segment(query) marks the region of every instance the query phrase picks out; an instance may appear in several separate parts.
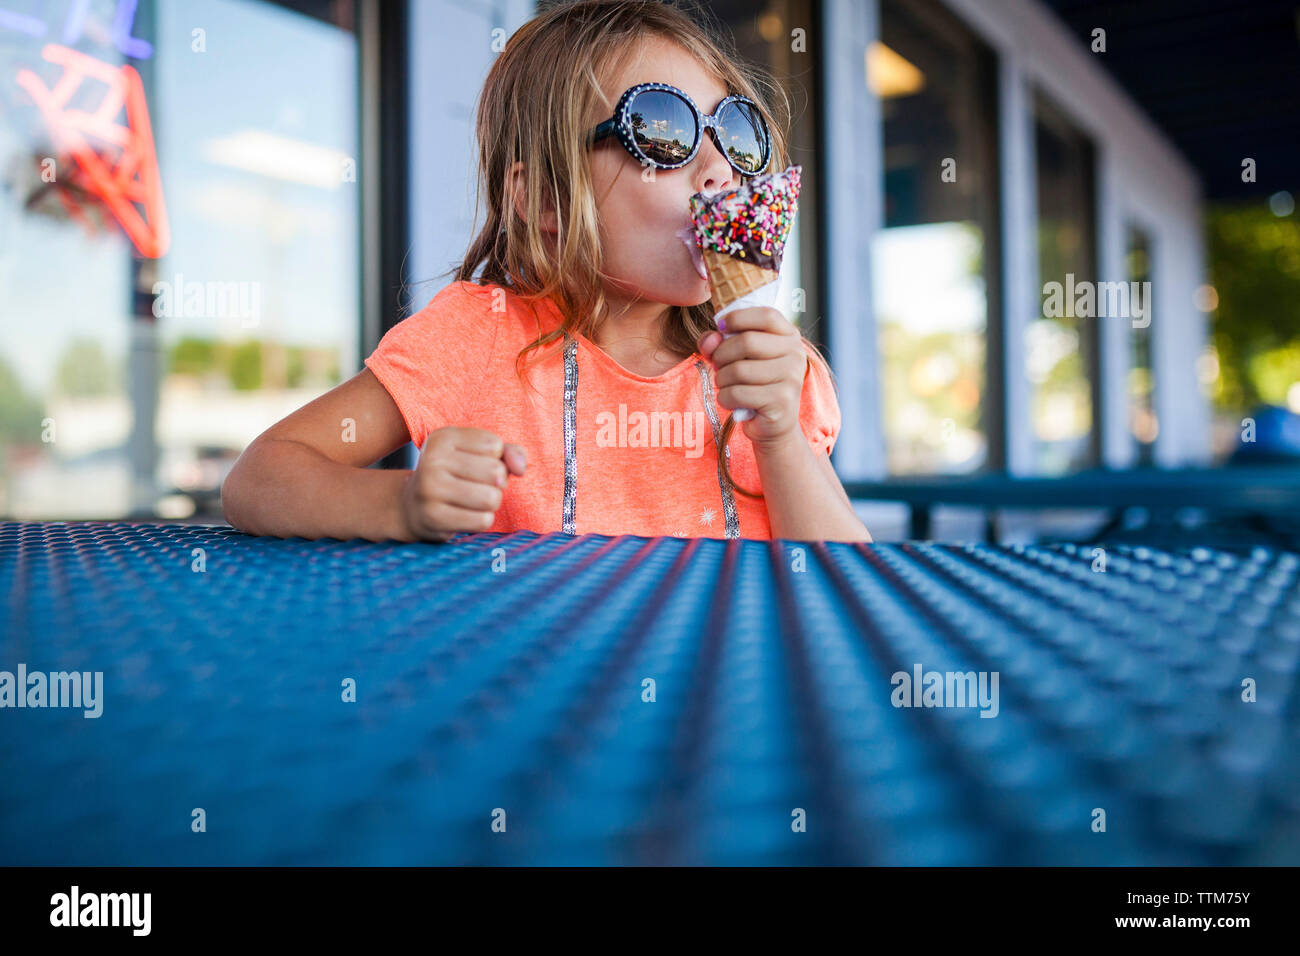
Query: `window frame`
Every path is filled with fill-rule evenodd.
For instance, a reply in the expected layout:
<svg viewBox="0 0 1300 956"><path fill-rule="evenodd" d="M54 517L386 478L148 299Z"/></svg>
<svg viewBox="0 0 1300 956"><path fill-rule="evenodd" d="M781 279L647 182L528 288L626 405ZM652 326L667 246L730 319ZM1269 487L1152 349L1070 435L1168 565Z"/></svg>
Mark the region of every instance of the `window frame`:
<svg viewBox="0 0 1300 956"><path fill-rule="evenodd" d="M360 215L362 241L359 316L359 354L364 357L374 351L383 335L403 317L401 297L402 267L410 242L409 207L409 165L407 3L359 3L355 11L359 53L358 66L361 206ZM378 460L372 467L397 470L412 467L409 443Z"/></svg>
<svg viewBox="0 0 1300 956"><path fill-rule="evenodd" d="M1075 138L1083 144L1085 172L1084 195L1081 205L1085 209L1090 241L1086 248L1091 268L1087 281L1099 282L1103 252L1102 223L1099 211L1101 150L1097 141L1072 112L1039 84L1031 84L1027 101L1031 131L1031 147L1034 151L1033 165L1035 180L1033 187L1036 196L1039 189L1042 168L1037 146L1039 125L1062 138ZM1108 400L1105 395L1101 352L1103 345L1100 329L1100 320L1095 314L1089 318L1077 318L1085 370L1090 382L1091 427L1087 443L1087 460L1055 477L1064 477L1078 472L1104 467L1104 432ZM1033 224L1033 242L1038 243L1042 211L1035 201L1035 220ZM1041 306L1043 273L1041 260L1038 266L1036 293ZM1031 409L1030 425L1032 429L1032 404L1036 397L1036 388L1031 386L1028 393ZM1040 442L1035 435L1032 441L1035 459Z"/></svg>

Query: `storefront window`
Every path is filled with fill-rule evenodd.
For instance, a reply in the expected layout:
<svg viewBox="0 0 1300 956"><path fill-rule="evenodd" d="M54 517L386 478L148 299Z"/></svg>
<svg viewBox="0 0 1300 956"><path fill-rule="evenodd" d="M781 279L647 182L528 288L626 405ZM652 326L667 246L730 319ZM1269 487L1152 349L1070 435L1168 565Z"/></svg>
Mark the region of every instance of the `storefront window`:
<svg viewBox="0 0 1300 956"><path fill-rule="evenodd" d="M874 305L879 332L885 435L889 471L893 474L968 473L999 464L1002 456L998 369L999 270L995 63L992 53L937 3L884 0L880 6L880 40L867 54L868 83L881 99L884 141L885 221L872 246Z"/></svg>
<svg viewBox="0 0 1300 956"><path fill-rule="evenodd" d="M359 346L359 249L357 48L350 4L322 2L282 5L244 0L153 0L40 4L0 1L0 342L0 514L24 519L219 516L219 483L238 453L265 428L339 382L357 365Z"/></svg>
<svg viewBox="0 0 1300 956"><path fill-rule="evenodd" d="M1026 371L1032 386L1031 419L1035 442L1035 467L1040 474L1060 474L1097 465L1100 458L1097 426L1098 374L1095 219L1092 144L1053 104L1040 95L1035 98L1035 135L1037 182L1039 266L1042 313L1026 328Z"/></svg>

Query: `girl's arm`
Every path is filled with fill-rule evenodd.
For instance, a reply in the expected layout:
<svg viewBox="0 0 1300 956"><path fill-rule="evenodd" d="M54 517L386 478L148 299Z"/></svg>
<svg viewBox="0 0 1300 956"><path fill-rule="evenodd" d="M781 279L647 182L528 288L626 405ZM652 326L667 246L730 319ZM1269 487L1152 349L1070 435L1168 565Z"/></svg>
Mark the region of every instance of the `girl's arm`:
<svg viewBox="0 0 1300 956"><path fill-rule="evenodd" d="M424 440L416 470L374 470L367 466L411 440L405 421L390 394L367 367L356 376L298 410L259 436L244 452L222 485L222 503L227 522L245 533L289 537L414 541L447 541L457 532L484 531L494 523L510 475L526 474L526 450L483 429L450 426L433 429Z"/></svg>
<svg viewBox="0 0 1300 956"><path fill-rule="evenodd" d="M819 455L813 451L802 431L797 429L775 442L754 444L757 465L774 538L811 541L872 541L871 536L863 523L856 515L827 455Z"/></svg>
<svg viewBox="0 0 1300 956"><path fill-rule="evenodd" d="M225 518L233 527L250 534L290 537L384 540L414 540L403 515L402 490L410 471L375 469L367 467L410 440L403 417L390 396L368 368L296 411L261 434L245 450L222 484L222 505Z"/></svg>
<svg viewBox="0 0 1300 956"><path fill-rule="evenodd" d="M869 532L857 516L826 455L815 454L799 424L804 379L808 369L808 355L799 332L776 308L753 306L728 313L725 323L732 334L726 341L718 331L703 333L697 346L715 364L719 404L728 409L753 408L758 414L741 425L753 445L773 537L798 540L872 541Z"/></svg>

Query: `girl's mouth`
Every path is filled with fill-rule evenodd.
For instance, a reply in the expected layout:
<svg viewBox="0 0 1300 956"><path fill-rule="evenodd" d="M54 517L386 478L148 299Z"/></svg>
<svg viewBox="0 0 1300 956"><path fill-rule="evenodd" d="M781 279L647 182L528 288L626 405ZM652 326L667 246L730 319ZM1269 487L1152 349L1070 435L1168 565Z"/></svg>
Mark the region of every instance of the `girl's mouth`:
<svg viewBox="0 0 1300 956"><path fill-rule="evenodd" d="M694 227L688 225L675 234L686 246L690 254L693 266L702 279L707 281L708 275L696 237Z"/></svg>

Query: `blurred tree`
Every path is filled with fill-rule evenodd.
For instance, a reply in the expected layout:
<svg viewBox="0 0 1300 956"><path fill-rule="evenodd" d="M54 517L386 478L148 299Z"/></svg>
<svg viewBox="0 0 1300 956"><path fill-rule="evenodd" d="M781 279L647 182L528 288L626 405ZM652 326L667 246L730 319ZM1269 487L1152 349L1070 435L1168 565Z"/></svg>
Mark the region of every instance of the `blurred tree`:
<svg viewBox="0 0 1300 956"><path fill-rule="evenodd" d="M1212 340L1218 355L1219 375L1214 392L1215 403L1225 410L1242 411L1264 402L1284 405L1290 384L1300 380L1300 216L1277 217L1264 205L1210 207L1207 214L1209 268L1212 284L1218 295L1218 305L1212 316Z"/></svg>
<svg viewBox="0 0 1300 956"><path fill-rule="evenodd" d="M230 353L229 375L233 387L237 390L255 390L261 388L263 383L263 367L262 344L259 340L250 340L234 347Z"/></svg>
<svg viewBox="0 0 1300 956"><path fill-rule="evenodd" d="M181 337L170 350L169 372L176 374L202 376L214 370L217 365L213 340L191 337Z"/></svg>
<svg viewBox="0 0 1300 956"><path fill-rule="evenodd" d="M42 402L25 392L20 379L6 360L0 357L0 445L38 443L41 438L41 423L45 414Z"/></svg>
<svg viewBox="0 0 1300 956"><path fill-rule="evenodd" d="M286 385L290 388L297 388L302 385L306 372L304 349L300 347L289 347L286 351Z"/></svg>
<svg viewBox="0 0 1300 956"><path fill-rule="evenodd" d="M89 397L109 394L116 389L118 378L117 371L105 353L101 343L95 339L84 338L72 341L66 348L57 363L55 374L55 390L62 395L77 397Z"/></svg>

